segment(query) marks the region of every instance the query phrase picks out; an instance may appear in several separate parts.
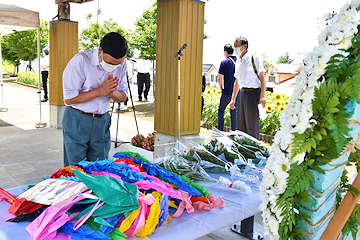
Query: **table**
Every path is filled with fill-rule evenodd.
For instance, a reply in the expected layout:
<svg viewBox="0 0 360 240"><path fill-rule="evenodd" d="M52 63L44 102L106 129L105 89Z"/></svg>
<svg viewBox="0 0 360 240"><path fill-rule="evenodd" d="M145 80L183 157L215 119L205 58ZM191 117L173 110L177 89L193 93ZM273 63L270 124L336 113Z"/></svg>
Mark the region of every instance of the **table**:
<svg viewBox="0 0 360 240"><path fill-rule="evenodd" d="M247 183L252 189L252 193L247 195L243 194L236 190L216 185L210 182L200 182L200 184L204 185L215 198L222 197L225 202L225 209L217 208L210 211L203 211L197 210L197 212L193 214L187 214L185 211L179 218L170 220L167 225L164 225L157 229L152 235L148 236L150 240L188 240L195 239L235 223L252 216L260 212L258 208L261 202L259 195L259 188L260 182L256 184ZM0 240L11 240L15 239L28 240L32 239L31 235L25 229L29 223L18 223L4 222L14 216L7 212L7 210L11 205L6 202L0 202ZM27 186L23 186L6 190L13 194L17 195L27 190ZM210 174L217 179L220 174ZM146 239L144 238L129 238L132 239Z"/></svg>

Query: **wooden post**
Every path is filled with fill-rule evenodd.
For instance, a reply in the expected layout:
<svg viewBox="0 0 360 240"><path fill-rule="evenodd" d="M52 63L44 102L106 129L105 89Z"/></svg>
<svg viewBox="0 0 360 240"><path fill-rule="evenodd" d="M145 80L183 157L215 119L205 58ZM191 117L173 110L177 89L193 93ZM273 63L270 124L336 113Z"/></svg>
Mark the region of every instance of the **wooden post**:
<svg viewBox="0 0 360 240"><path fill-rule="evenodd" d="M173 57L180 48L186 43L187 47L183 52L183 57L181 57L181 65L180 74L181 78L180 89L181 102L180 113L180 131L181 135L185 135L196 134L200 132L201 108L202 70L203 39L204 29L204 2L196 0L158 0L157 21L156 71L155 112L154 128L157 132L174 136L178 136L178 114L177 110L178 84L178 59Z"/></svg>
<svg viewBox="0 0 360 240"><path fill-rule="evenodd" d="M334 240L338 239L339 235L340 235L341 231L349 218L359 200L360 200L360 195L353 197L351 193L348 192L345 197L341 203L334 216L330 222L321 238L321 240ZM358 174L357 176L354 182L353 181L353 186L359 189L360 189L360 178Z"/></svg>
<svg viewBox="0 0 360 240"><path fill-rule="evenodd" d="M64 110L63 94L62 85L62 74L68 62L78 51L78 23L70 21L51 21L50 24L50 79L49 93L50 97L50 126L57 128L62 128L62 114Z"/></svg>

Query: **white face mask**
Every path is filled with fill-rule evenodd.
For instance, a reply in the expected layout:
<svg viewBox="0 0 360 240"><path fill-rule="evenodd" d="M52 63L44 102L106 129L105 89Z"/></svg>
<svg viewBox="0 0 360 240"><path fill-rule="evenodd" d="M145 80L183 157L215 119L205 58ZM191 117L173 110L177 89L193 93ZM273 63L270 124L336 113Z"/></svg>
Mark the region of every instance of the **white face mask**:
<svg viewBox="0 0 360 240"><path fill-rule="evenodd" d="M103 59L103 52L102 55L102 61L100 63L101 66L105 71L110 72L114 71L117 67L121 66L121 64L117 65L113 65L105 62Z"/></svg>
<svg viewBox="0 0 360 240"><path fill-rule="evenodd" d="M241 47L235 47L234 49L235 55L239 56L239 57L244 53L245 49L243 50L241 50Z"/></svg>

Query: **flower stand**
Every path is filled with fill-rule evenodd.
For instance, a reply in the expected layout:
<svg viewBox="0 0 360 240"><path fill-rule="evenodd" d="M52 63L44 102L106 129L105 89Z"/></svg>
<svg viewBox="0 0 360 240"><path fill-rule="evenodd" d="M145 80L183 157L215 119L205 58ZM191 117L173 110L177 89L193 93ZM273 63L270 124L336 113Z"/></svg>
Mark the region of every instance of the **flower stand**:
<svg viewBox="0 0 360 240"><path fill-rule="evenodd" d="M303 205L303 211L310 215L310 219L301 222L304 238L305 240L320 239L329 223L335 213L336 193L340 185L340 180L350 153L344 153L342 156L321 167L326 172L323 174L311 169L315 177L315 184L311 184L309 191L310 197L310 209ZM347 111L352 112L353 113L350 119L360 119L360 105L353 102L347 105ZM356 139L360 132L360 125L354 125L351 130L349 135ZM340 239L353 239L351 233L346 236L340 236Z"/></svg>

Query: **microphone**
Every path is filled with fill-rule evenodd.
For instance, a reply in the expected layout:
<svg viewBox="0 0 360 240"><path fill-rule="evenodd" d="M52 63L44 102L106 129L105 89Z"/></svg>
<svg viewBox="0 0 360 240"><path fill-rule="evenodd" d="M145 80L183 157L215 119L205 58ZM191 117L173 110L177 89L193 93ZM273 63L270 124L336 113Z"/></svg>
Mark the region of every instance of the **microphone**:
<svg viewBox="0 0 360 240"><path fill-rule="evenodd" d="M187 47L187 44L184 44L174 56L175 59L178 55L182 56L184 54L180 53Z"/></svg>
<svg viewBox="0 0 360 240"><path fill-rule="evenodd" d="M185 44L180 48L179 52L183 51L187 46L187 44Z"/></svg>

